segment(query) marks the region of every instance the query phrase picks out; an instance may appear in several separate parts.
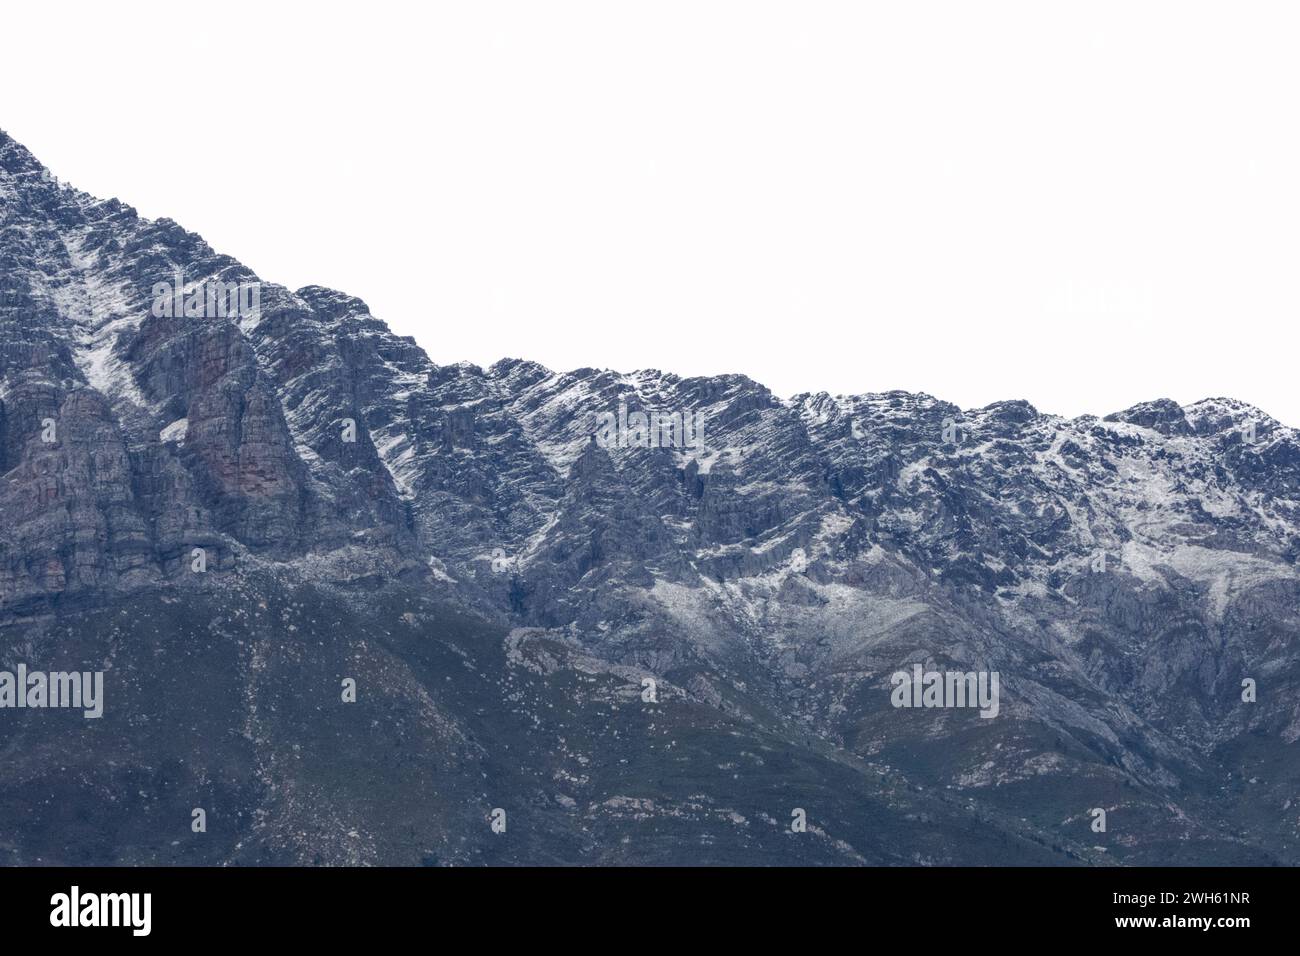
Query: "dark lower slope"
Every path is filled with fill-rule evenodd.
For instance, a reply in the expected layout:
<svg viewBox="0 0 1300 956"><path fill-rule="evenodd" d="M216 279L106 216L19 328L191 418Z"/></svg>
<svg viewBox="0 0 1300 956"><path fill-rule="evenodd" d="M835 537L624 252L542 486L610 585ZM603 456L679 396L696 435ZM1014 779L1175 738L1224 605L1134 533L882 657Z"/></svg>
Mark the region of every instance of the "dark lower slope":
<svg viewBox="0 0 1300 956"><path fill-rule="evenodd" d="M5 667L105 670L105 716L95 721L69 710L6 710L0 728L0 853L8 864L709 864L1052 864L1072 861L1027 827L1007 827L787 729L742 702L709 701L668 681L658 685L658 703L644 702L639 672L602 663L555 636L505 630L408 592L345 594L263 580L183 593L152 593L114 611L77 611L5 630ZM341 684L349 676L357 682L357 702L343 703ZM806 810L807 832L790 832L795 808ZM506 832L491 831L493 809L506 810ZM193 809L206 811L206 833L192 832Z"/></svg>

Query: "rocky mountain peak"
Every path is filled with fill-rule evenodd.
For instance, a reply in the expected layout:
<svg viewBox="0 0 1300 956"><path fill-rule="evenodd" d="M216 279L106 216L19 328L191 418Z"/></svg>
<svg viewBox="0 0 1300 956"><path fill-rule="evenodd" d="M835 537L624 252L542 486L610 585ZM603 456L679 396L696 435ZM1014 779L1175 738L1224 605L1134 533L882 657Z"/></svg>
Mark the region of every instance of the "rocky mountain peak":
<svg viewBox="0 0 1300 956"><path fill-rule="evenodd" d="M1067 420L1015 399L968 411L924 393L802 394L785 401L740 373L684 378L664 371L554 370L520 358L482 367L429 356L413 338L397 336L356 297L315 285L291 291L262 279L182 227L50 182L29 152L0 132L0 626L48 650L68 616L130 648L158 631L144 616L184 600L204 626L184 654L206 653L211 635L236 634L292 683L303 680L302 632L255 626L213 594L255 594L288 621L306 620L295 587L313 589L312 652L348 667L373 667L402 718L420 729L420 767L472 768L474 779L521 779L475 748L507 726L481 717L503 707L522 715L510 738L531 762L527 786L546 832L584 844L583 827L547 789L559 781L605 825L649 777L615 778L649 751L590 766L564 763L563 748L600 737L626 688L653 674L691 714L659 746L707 783L670 794L658 820L693 819L750 798L717 768L791 765L797 787L855 794L940 861L957 851L917 829L917 813L961 833L974 806L1021 859L1064 845L1075 860L1165 862L1160 854L1295 862L1296 811L1287 794L1300 732L1297 556L1300 552L1300 449L1294 432L1244 403L1220 397L1185 407L1161 398L1104 417ZM1001 673L1006 697L996 719L890 706L889 675L916 663ZM1094 804L1125 807L1151 836L1105 849L1062 825ZM825 858L919 862L875 845L845 809L845 848L826 843ZM214 682L233 669L261 688L253 662L223 655ZM441 628L423 645L401 636L422 613ZM135 602L142 616L125 635L104 622ZM305 810L275 804L289 845ZM282 751L252 738L274 770L291 774ZM1242 706L1243 678L1267 688L1254 707ZM233 715L215 737L245 740ZM693 780L665 763L656 781ZM121 650L144 674L145 649ZM1244 837L1228 819L1260 820ZM467 806L488 796L457 788Z"/></svg>

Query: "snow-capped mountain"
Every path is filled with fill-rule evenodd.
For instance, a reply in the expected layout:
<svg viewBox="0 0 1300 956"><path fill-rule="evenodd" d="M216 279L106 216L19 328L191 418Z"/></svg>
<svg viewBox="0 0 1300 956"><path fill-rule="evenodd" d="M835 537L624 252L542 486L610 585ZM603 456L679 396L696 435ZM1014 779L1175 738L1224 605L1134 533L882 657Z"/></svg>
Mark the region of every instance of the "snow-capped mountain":
<svg viewBox="0 0 1300 956"><path fill-rule="evenodd" d="M439 365L413 340L392 334L357 298L316 286L291 291L264 280L182 228L60 184L20 145L0 132L0 667L105 671L105 718L0 709L9 772L0 786L0 844L14 862L327 862L1300 863L1300 759L1300 444L1294 431L1236 400L1152 401L1102 418L1062 419L1015 400L967 411L924 394L800 395L784 401L742 374L690 379L655 370L555 372L528 361ZM897 707L892 675L913 668L1000 676L996 717L957 707ZM255 289L256 305L211 315L205 289ZM677 416L650 442L639 413ZM190 830L193 807L206 808L209 830ZM356 703L339 699L346 678L356 680ZM497 807L510 819L503 833L488 824Z"/></svg>

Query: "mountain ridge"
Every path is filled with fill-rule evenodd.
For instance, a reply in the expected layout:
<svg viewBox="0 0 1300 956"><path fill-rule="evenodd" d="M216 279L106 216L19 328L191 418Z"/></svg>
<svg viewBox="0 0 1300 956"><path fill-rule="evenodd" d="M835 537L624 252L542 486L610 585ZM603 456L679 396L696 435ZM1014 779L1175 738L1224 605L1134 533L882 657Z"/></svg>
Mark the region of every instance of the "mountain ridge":
<svg viewBox="0 0 1300 956"><path fill-rule="evenodd" d="M358 298L321 286L277 287L176 224L51 183L34 157L0 132L0 627L10 636L4 662L84 650L87 660L120 654L141 693L125 692L139 725L161 720L149 694L174 701L128 634L150 634L166 659L202 658L219 687L238 674L249 697L173 706L236 741L208 755L179 740L154 750L108 708L127 773L76 756L87 788L64 793L77 807L105 788L128 804L131 773L155 775L172 760L193 789L223 761L257 783L228 779L222 792L246 817L206 862L244 859L347 862L484 861L679 860L700 853L788 862L1297 862L1300 713L1300 444L1294 431L1236 399L1152 400L1109 415L1062 418L1015 399L966 410L924 393L800 394L784 400L743 374L683 377L657 370L555 372L523 359L437 365L413 338L394 335ZM384 753L394 803L372 815L327 768L328 734L307 777L295 768L294 741L311 738L310 708L258 677L265 659L286 684L324 688L319 662L369 668L373 726L331 723L344 751ZM911 666L1002 675L999 716L891 706L890 676ZM257 283L256 315L158 316L155 289L181 271L188 285ZM531 820L523 845L466 842L497 796L476 790L482 778L506 787ZM702 415L702 441L648 442L618 416L649 412ZM437 768L456 777L438 803L447 822L419 827L420 853L395 836ZM14 789L0 795L28 828L0 832L25 857L54 850L46 820ZM167 858L124 817L103 853L120 862ZM779 822L817 797L815 839L792 846ZM421 755L408 764L386 736L385 705ZM1108 808L1112 837L1089 830L1091 809ZM647 677L676 705L639 701ZM599 415L618 421L616 441L598 438ZM256 622L223 595L246 595ZM620 849L630 827L650 842ZM768 802L744 804L754 779ZM1245 679L1259 684L1259 700L1242 699ZM44 753L30 719L23 739ZM352 829L370 849L346 850ZM875 828L907 836L879 844ZM23 779L44 780L34 757Z"/></svg>

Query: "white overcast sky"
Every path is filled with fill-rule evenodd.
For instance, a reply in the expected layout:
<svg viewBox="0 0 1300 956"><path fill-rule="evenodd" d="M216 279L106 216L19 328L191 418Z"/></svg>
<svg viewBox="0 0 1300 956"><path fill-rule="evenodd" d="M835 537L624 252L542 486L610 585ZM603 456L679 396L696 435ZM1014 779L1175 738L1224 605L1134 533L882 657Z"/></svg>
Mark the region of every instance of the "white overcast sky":
<svg viewBox="0 0 1300 956"><path fill-rule="evenodd" d="M1300 5L1254 3L688 2L382 2L67 3L43 0L0 10L0 123L64 181L179 222L275 283L329 285L360 297L397 332L414 336L438 363L529 357L552 367L662 368L686 375L743 371L785 397L800 391L924 390L967 407L1024 397L1046 412L1104 414L1148 398L1233 395L1300 427L1296 326L1300 313Z"/></svg>

